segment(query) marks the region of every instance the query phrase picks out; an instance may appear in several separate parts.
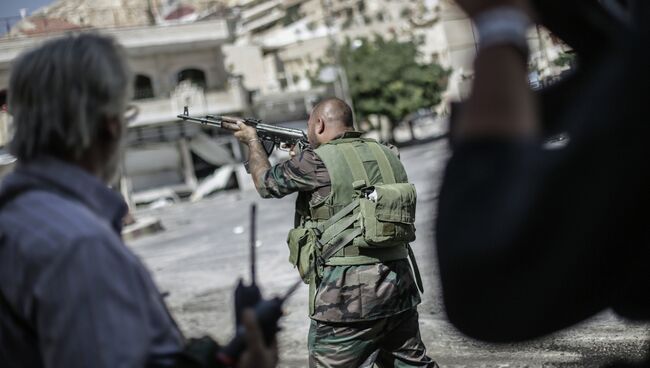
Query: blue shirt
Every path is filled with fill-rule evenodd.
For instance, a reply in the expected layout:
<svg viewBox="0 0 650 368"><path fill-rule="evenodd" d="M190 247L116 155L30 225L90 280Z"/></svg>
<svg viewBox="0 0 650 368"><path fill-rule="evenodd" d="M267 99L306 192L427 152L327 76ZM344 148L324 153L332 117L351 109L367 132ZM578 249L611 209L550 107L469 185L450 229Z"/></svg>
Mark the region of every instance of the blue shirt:
<svg viewBox="0 0 650 368"><path fill-rule="evenodd" d="M0 360L2 367L111 367L143 367L147 365L168 366L182 347L182 336L169 314L149 273L138 258L125 246L120 236L122 219L128 209L121 198L97 178L78 167L53 158L42 158L20 166L5 178L0 189L0 200L11 192L34 186L38 188L30 190L7 202L0 212L0 292L13 312L27 324L20 323L0 305Z"/></svg>

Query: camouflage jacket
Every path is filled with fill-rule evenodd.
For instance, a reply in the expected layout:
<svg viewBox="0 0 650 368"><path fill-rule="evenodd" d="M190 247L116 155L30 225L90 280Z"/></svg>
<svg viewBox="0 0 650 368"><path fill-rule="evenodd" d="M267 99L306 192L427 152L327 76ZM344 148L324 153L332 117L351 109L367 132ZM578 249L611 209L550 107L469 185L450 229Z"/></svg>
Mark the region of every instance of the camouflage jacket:
<svg viewBox="0 0 650 368"><path fill-rule="evenodd" d="M345 266L326 266L322 279L316 291L314 314L310 317L320 321L335 322L345 322L364 321L391 316L415 307L420 303L420 297L408 260L405 259L378 264ZM262 182L256 184L260 193L265 198L279 198L294 192L309 196L310 202L316 203L328 196L331 188L329 174L323 162L313 150L308 147L291 159L271 167L261 178Z"/></svg>

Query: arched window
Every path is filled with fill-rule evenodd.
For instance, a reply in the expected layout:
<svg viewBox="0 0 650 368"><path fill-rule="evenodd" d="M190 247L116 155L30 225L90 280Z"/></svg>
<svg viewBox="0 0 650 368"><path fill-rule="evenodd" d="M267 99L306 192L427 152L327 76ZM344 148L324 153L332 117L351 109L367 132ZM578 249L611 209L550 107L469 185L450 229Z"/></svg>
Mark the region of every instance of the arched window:
<svg viewBox="0 0 650 368"><path fill-rule="evenodd" d="M1 91L0 89L0 112L6 112L7 110L7 91L6 89L2 89Z"/></svg>
<svg viewBox="0 0 650 368"><path fill-rule="evenodd" d="M206 81L205 74L202 70L196 69L184 69L179 72L177 76L178 83L188 80L193 84L195 84L205 89L206 85L207 85Z"/></svg>
<svg viewBox="0 0 650 368"><path fill-rule="evenodd" d="M151 79L144 75L139 74L135 76L134 95L134 99L136 100L150 98L154 97L154 94Z"/></svg>

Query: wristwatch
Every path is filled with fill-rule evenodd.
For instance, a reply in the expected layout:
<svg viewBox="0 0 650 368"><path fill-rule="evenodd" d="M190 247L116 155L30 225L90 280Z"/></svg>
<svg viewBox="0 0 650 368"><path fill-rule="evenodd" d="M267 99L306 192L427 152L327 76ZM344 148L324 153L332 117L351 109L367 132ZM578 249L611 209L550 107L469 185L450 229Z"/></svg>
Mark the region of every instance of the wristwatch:
<svg viewBox="0 0 650 368"><path fill-rule="evenodd" d="M529 50L527 36L527 32L532 23L531 19L522 11L514 7L497 7L478 14L474 19L474 23L477 30L479 41L478 45L480 50L495 46L501 46L505 45L514 47L527 61Z"/></svg>

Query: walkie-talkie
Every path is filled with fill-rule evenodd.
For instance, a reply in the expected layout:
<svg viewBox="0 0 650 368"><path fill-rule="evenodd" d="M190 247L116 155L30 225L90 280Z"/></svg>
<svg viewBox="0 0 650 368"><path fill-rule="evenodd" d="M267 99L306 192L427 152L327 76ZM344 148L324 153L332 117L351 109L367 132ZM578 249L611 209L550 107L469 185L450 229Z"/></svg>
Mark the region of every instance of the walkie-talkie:
<svg viewBox="0 0 650 368"><path fill-rule="evenodd" d="M297 289L298 283L293 285L284 296L266 300L262 298L261 293L256 283L256 209L256 204L251 204L250 239L251 285L246 286L240 278L237 288L235 291L235 297L236 333L234 338L223 348L218 352L217 357L224 366L231 367L236 365L239 358L246 347L246 341L245 337L246 331L242 323L242 313L244 309L249 308L253 309L264 338L266 344L270 345L279 329L278 322L282 314L282 306L285 300Z"/></svg>
<svg viewBox="0 0 650 368"><path fill-rule="evenodd" d="M235 292L235 316L236 326L240 326L242 323L242 313L245 308L253 308L259 303L262 298L261 293L256 283L256 204L252 203L250 211L250 242L249 246L250 268L250 285L245 285L240 277Z"/></svg>

